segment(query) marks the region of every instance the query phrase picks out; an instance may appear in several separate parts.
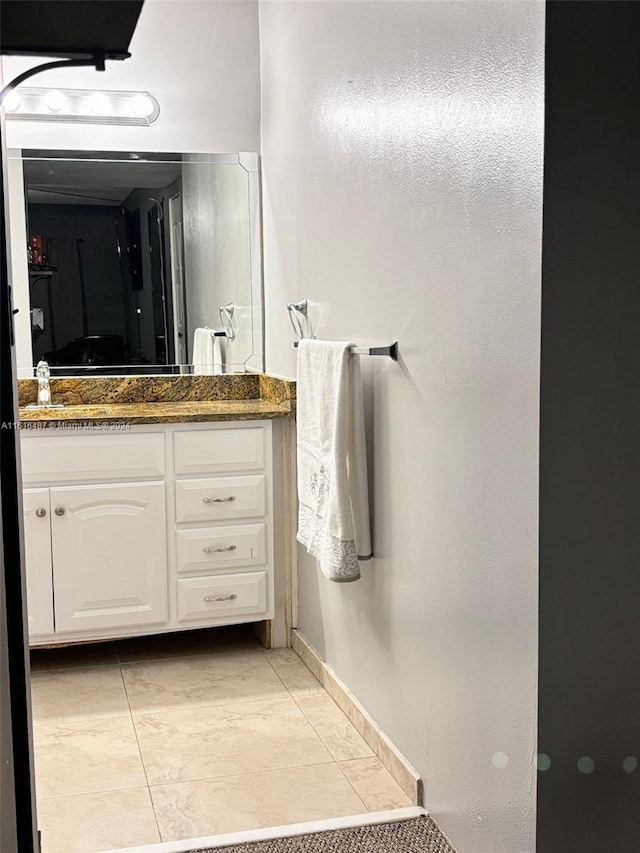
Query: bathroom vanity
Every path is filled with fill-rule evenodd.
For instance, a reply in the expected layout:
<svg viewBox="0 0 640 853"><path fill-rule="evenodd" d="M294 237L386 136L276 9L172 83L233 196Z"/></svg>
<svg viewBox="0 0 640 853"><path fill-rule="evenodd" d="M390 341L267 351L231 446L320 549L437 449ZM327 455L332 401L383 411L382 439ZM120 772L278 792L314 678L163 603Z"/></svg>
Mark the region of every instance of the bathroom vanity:
<svg viewBox="0 0 640 853"><path fill-rule="evenodd" d="M279 593L276 565L286 572L292 558L292 443L283 422L294 417L290 383L264 376L258 154L32 150L14 150L9 155L10 232L19 388L29 632L31 645L63 644L246 622L263 622L286 643L285 592ZM210 359L194 358L195 340L205 330L219 346ZM47 392L38 398L33 366L46 363ZM58 411L37 406L44 398L63 405Z"/></svg>
<svg viewBox="0 0 640 853"><path fill-rule="evenodd" d="M290 406L263 399L219 400L140 403L120 403L69 407L53 411L22 410L21 441L25 531L25 554L30 642L33 646L113 638L274 619L275 610L274 567L274 505L272 419L291 417ZM222 384L233 377L205 378ZM258 376L245 378L248 386L259 382ZM164 385L181 381L167 378Z"/></svg>

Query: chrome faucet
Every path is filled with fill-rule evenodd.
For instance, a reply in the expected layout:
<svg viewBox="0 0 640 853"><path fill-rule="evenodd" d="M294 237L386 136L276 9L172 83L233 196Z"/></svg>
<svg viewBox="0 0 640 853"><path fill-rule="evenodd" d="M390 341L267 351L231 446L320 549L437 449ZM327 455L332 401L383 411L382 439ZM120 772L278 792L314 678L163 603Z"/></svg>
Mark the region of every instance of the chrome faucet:
<svg viewBox="0 0 640 853"><path fill-rule="evenodd" d="M47 406L51 403L50 380L50 368L46 360L40 360L36 367L36 376L38 384L38 405L43 406Z"/></svg>
<svg viewBox="0 0 640 853"><path fill-rule="evenodd" d="M37 365L35 373L38 385L37 403L33 404L28 404L26 408L62 408L64 404L51 402L50 379L50 368L46 360L40 360Z"/></svg>

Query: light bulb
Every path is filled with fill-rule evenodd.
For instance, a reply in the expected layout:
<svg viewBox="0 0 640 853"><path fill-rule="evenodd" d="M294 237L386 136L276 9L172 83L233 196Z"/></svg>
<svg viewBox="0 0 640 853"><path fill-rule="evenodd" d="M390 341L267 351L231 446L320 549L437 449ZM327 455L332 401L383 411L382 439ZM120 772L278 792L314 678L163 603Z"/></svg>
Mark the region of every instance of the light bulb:
<svg viewBox="0 0 640 853"><path fill-rule="evenodd" d="M45 103L49 110L53 112L60 112L66 103L66 99L60 91L56 90L52 90L45 96Z"/></svg>
<svg viewBox="0 0 640 853"><path fill-rule="evenodd" d="M135 115L139 117L149 117L154 111L154 105L151 99L145 95L137 95L132 102L132 109Z"/></svg>
<svg viewBox="0 0 640 853"><path fill-rule="evenodd" d="M95 114L104 116L109 114L110 110L110 101L105 94L96 91L89 99L89 105L91 109Z"/></svg>
<svg viewBox="0 0 640 853"><path fill-rule="evenodd" d="M10 91L6 96L2 102L2 105L7 112L14 112L19 108L21 103L21 99L19 95L14 91Z"/></svg>

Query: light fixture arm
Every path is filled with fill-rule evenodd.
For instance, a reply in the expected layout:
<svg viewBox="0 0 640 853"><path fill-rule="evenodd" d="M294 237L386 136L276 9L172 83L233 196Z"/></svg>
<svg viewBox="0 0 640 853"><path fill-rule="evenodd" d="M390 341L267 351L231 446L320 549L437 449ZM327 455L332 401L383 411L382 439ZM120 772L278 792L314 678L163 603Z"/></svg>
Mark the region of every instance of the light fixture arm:
<svg viewBox="0 0 640 853"><path fill-rule="evenodd" d="M105 53L96 53L92 58L82 59L69 59L59 60L43 64L30 69L19 75L6 85L0 92L0 106L7 95L23 82L36 74L41 72L58 68L71 67L82 67L93 66L98 71L105 71Z"/></svg>

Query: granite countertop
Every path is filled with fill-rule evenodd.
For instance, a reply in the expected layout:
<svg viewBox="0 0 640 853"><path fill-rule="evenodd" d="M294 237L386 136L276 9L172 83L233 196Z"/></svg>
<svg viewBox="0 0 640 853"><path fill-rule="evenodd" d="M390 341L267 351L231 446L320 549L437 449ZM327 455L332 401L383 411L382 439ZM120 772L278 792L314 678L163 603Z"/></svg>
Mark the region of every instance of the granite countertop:
<svg viewBox="0 0 640 853"><path fill-rule="evenodd" d="M37 410L22 408L19 411L20 422L28 429L28 424L55 427L62 424L76 425L87 424L148 424L200 422L232 420L248 420L282 418L291 418L293 414L290 406L259 399L242 401L228 400L160 403L117 403L106 405L73 405L58 409Z"/></svg>
<svg viewBox="0 0 640 853"><path fill-rule="evenodd" d="M212 377L146 378L131 377L124 379L58 379L51 382L53 400L63 402L64 408L28 409L25 404L35 400L36 380L19 381L20 404L19 417L22 429L77 427L82 426L181 423L288 418L295 418L295 383L262 374L243 377L220 376Z"/></svg>

